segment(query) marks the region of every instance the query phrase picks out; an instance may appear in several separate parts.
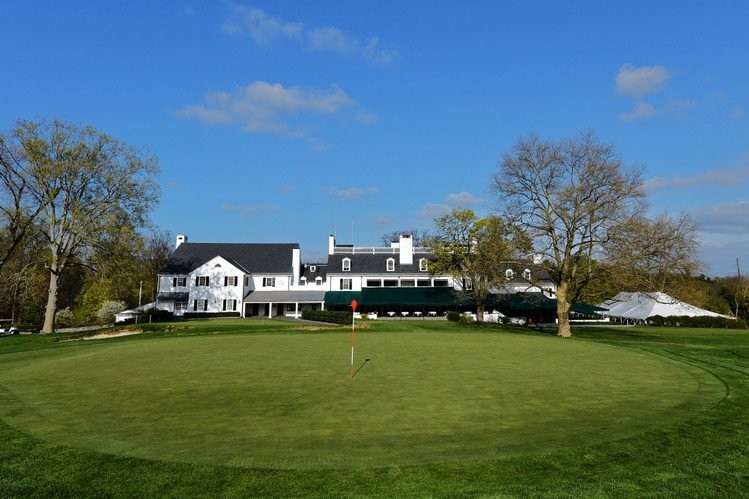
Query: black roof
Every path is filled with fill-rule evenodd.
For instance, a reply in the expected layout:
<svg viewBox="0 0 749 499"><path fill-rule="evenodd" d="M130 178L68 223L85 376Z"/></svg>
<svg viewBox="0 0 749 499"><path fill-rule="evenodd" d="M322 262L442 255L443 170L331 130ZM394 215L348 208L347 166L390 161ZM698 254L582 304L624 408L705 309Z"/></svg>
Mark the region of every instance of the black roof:
<svg viewBox="0 0 749 499"><path fill-rule="evenodd" d="M387 253L373 254L360 253L356 254L336 254L328 256L328 274L337 274L341 273L346 274L381 274L388 273L387 268L387 260L391 258L394 260L395 264L393 273L404 274L415 274L430 275L425 271L420 271L419 266L419 261L423 258L429 260L431 255L423 253L414 254L413 259L413 264L407 265L400 264L400 258L398 253L391 254ZM345 258L351 259L350 271L343 272L342 267L342 263Z"/></svg>
<svg viewBox="0 0 749 499"><path fill-rule="evenodd" d="M222 257L247 273L288 273L292 272L293 254L293 249L299 249L298 243L265 244L253 243L183 243L173 253L165 266L159 272L163 274L186 274L217 256Z"/></svg>
<svg viewBox="0 0 749 499"><path fill-rule="evenodd" d="M308 263L302 265L301 273L300 278L303 277L308 281L314 281L318 277L323 278L323 282L326 278L327 270L327 263Z"/></svg>

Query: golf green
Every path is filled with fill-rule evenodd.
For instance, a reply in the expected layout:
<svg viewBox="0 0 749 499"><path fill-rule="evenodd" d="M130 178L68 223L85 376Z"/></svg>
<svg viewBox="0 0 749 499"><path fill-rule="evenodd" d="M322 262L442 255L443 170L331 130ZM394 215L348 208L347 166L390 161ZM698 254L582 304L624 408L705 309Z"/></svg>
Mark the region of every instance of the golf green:
<svg viewBox="0 0 749 499"><path fill-rule="evenodd" d="M80 342L66 347L3 355L0 371L0 417L14 427L49 442L113 454L161 460L264 468L370 467L491 458L514 453L539 452L621 438L687 418L724 398L725 386L705 371L638 350L551 337L473 332L358 333L354 378L349 377L350 336L340 331L310 333L237 334L107 340Z"/></svg>

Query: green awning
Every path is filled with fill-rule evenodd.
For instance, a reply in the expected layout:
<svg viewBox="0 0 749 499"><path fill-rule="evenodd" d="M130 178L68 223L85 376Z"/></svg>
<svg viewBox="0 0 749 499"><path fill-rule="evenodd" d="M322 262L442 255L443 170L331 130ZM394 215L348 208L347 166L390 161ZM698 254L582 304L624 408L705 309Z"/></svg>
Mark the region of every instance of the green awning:
<svg viewBox="0 0 749 499"><path fill-rule="evenodd" d="M389 306L453 306L457 304L455 295L452 289L447 287L429 288L418 288L365 288L361 291L330 291L325 293L325 307L342 306L349 306L352 300L356 300L360 306L366 307Z"/></svg>
<svg viewBox="0 0 749 499"><path fill-rule="evenodd" d="M363 304L362 291L326 291L324 299L325 305L326 307L337 306L350 306L352 300L356 300L359 304Z"/></svg>
<svg viewBox="0 0 749 499"><path fill-rule="evenodd" d="M452 306L456 304L456 297L452 289L447 287L427 288L419 288L365 288L363 291L362 304L368 306L383 306L390 305L413 306Z"/></svg>
<svg viewBox="0 0 749 499"><path fill-rule="evenodd" d="M571 310L572 311L580 314L593 316L597 315L601 312L606 312L609 310L606 308L600 307L583 303L576 303L572 305Z"/></svg>

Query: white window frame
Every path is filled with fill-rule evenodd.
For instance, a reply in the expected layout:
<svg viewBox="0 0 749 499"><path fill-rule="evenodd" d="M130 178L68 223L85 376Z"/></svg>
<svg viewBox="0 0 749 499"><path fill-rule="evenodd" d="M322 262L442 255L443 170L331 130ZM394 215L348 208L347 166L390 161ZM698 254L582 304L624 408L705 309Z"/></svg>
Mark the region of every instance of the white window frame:
<svg viewBox="0 0 749 499"><path fill-rule="evenodd" d="M353 280L350 278L341 278L340 281L340 290L352 290L353 286Z"/></svg>
<svg viewBox="0 0 749 499"><path fill-rule="evenodd" d="M524 280L525 279L529 281L531 280L531 273L530 269L525 269L523 273Z"/></svg>
<svg viewBox="0 0 749 499"><path fill-rule="evenodd" d="M395 259L393 258L388 258L386 261L386 271L390 272L394 272L395 270Z"/></svg>
<svg viewBox="0 0 749 499"><path fill-rule="evenodd" d="M186 287L187 285L187 277L174 277L173 280L173 287Z"/></svg>
<svg viewBox="0 0 749 499"><path fill-rule="evenodd" d="M238 282L238 278L235 276L225 276L225 286L237 286Z"/></svg>
<svg viewBox="0 0 749 499"><path fill-rule="evenodd" d="M342 260L342 271L347 272L349 272L351 269L351 259L347 257Z"/></svg>
<svg viewBox="0 0 749 499"><path fill-rule="evenodd" d="M210 280L209 276L196 276L196 286L209 286L210 284Z"/></svg>
<svg viewBox="0 0 749 499"><path fill-rule="evenodd" d="M274 277L264 277L263 280L263 287L275 287L276 283L276 278Z"/></svg>
<svg viewBox="0 0 749 499"><path fill-rule="evenodd" d="M505 272L505 278L509 280L513 279L515 274L515 272L511 269L507 269Z"/></svg>

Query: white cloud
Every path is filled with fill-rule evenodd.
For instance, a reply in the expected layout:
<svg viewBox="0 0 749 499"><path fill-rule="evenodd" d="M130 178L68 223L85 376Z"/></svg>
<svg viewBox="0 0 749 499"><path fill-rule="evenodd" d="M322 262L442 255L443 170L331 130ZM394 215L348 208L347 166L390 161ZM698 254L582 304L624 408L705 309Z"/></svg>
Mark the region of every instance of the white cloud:
<svg viewBox="0 0 749 499"><path fill-rule="evenodd" d="M664 67L659 65L635 67L626 63L619 70L616 76L616 88L618 93L637 99L638 99L663 87L670 77L670 72Z"/></svg>
<svg viewBox="0 0 749 499"><path fill-rule="evenodd" d="M229 34L236 35L248 34L259 46L267 46L278 39L285 39L296 40L308 50L315 52L330 52L345 56L359 57L377 65L385 66L391 64L396 56L396 52L381 48L379 39L375 37L363 40L348 34L338 28L330 26L320 27L305 27L303 23L286 21L269 15L257 8L248 6L230 5L230 18L223 24L223 31Z"/></svg>
<svg viewBox="0 0 749 499"><path fill-rule="evenodd" d="M444 215L450 211L450 207L444 204L434 203L429 202L420 209L418 213L419 217L433 219Z"/></svg>
<svg viewBox="0 0 749 499"><path fill-rule="evenodd" d="M278 18L270 16L261 10L255 7L232 4L230 8L231 12L230 18L224 24L222 28L225 33L235 35L248 34L258 45L266 46L279 38L296 38L302 33L304 24L284 21Z"/></svg>
<svg viewBox="0 0 749 499"><path fill-rule="evenodd" d="M749 234L749 200L743 200L735 202L718 204L699 207L694 213L694 217L700 224L703 231L720 234L728 234L745 235Z"/></svg>
<svg viewBox="0 0 749 499"><path fill-rule="evenodd" d="M443 203L437 203L429 202L420 209L418 213L420 217L433 219L444 215L454 208L468 208L474 206L479 206L485 204L484 200L466 191L448 194L445 198Z"/></svg>
<svg viewBox="0 0 749 499"><path fill-rule="evenodd" d="M225 203L219 208L223 211L238 213L241 217L250 217L261 213L278 210L278 205L234 205L230 203Z"/></svg>
<svg viewBox="0 0 749 499"><path fill-rule="evenodd" d="M743 166L734 168L722 168L707 170L698 175L692 176L655 177L646 181L645 186L648 191L654 191L669 188L683 188L713 186L718 186L725 187L732 186L736 187L749 182L749 166Z"/></svg>
<svg viewBox="0 0 749 499"><path fill-rule="evenodd" d="M634 121L647 118L652 116L656 114L656 110L654 106L646 102L638 102L632 111L626 112L619 115L620 120L625 121Z"/></svg>
<svg viewBox="0 0 749 499"><path fill-rule="evenodd" d="M340 199L349 200L354 200L363 198L363 197L372 195L377 193L377 189L373 187L368 187L364 188L358 187L351 187L343 189L339 189L336 187L332 187L327 190L329 196Z"/></svg>
<svg viewBox="0 0 749 499"><path fill-rule="evenodd" d="M304 113L317 114L335 114L347 107L356 106L356 102L342 90L336 87L329 91L312 90L295 87L285 87L279 83L274 84L262 81L256 81L231 93L224 91L214 91L207 93L204 104L188 104L177 112L178 116L194 118L209 124L235 124L241 126L243 130L249 133L268 133L277 135L302 137L308 135L303 130L292 127L288 121L290 117Z"/></svg>
<svg viewBox="0 0 749 499"><path fill-rule="evenodd" d="M447 195L445 201L449 206L466 208L472 206L476 206L484 204L484 200L482 198L475 196L469 192L463 191L464 192L449 194Z"/></svg>
<svg viewBox="0 0 749 499"><path fill-rule="evenodd" d="M358 42L354 39L348 36L339 29L332 27L310 29L307 33L308 41L308 48L313 51L329 51L338 53L342 55L349 55L358 51Z"/></svg>

